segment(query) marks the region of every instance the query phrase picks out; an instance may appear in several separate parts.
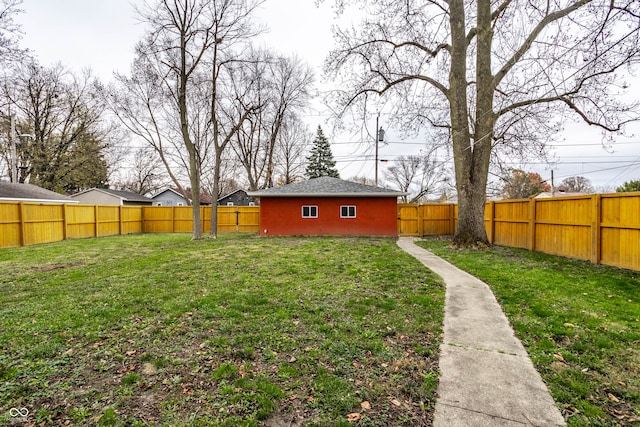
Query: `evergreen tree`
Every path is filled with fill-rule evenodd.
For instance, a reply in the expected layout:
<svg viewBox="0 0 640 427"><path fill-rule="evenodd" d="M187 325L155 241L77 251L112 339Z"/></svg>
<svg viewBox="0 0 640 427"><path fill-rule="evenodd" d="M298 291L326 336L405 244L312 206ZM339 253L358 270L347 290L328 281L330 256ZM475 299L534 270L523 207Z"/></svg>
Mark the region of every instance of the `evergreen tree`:
<svg viewBox="0 0 640 427"><path fill-rule="evenodd" d="M640 179L636 180L632 180L624 183L623 185L616 188L616 192L633 192L640 191Z"/></svg>
<svg viewBox="0 0 640 427"><path fill-rule="evenodd" d="M327 176L339 178L339 173L335 167L336 163L334 159L331 150L330 143L324 135L321 127L319 125L317 131L310 154L307 158L307 165L305 174L309 179Z"/></svg>

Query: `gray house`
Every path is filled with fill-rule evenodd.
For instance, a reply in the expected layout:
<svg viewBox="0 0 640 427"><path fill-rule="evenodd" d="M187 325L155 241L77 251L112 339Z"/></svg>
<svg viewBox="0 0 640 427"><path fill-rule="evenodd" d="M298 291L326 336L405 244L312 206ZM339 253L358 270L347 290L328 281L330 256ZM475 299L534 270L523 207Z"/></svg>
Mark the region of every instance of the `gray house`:
<svg viewBox="0 0 640 427"><path fill-rule="evenodd" d="M169 188L162 191L152 197L154 207L155 206L184 206L191 205L192 195L190 190L185 190L185 195L181 194L177 189ZM212 198L205 194L200 194L200 204L203 206L207 206L212 204Z"/></svg>
<svg viewBox="0 0 640 427"><path fill-rule="evenodd" d="M186 198L176 190L169 188L164 190L157 194L152 197L153 202L153 206L187 206L188 202Z"/></svg>
<svg viewBox="0 0 640 427"><path fill-rule="evenodd" d="M239 189L225 196L218 199L218 206L254 206L257 204L255 199L248 195L246 191Z"/></svg>
<svg viewBox="0 0 640 427"><path fill-rule="evenodd" d="M64 203L77 204L78 201L64 195L30 184L0 182L0 202L26 202L49 203Z"/></svg>
<svg viewBox="0 0 640 427"><path fill-rule="evenodd" d="M134 206L152 206L153 200L133 192L121 190L117 190L97 188L93 188L73 195L70 197L84 204L107 205Z"/></svg>

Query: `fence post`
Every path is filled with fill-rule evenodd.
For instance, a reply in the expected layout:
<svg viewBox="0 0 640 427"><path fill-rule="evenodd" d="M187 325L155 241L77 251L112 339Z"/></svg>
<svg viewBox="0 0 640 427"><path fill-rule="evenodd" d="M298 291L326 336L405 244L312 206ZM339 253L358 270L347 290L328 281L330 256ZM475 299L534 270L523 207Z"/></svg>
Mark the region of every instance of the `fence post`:
<svg viewBox="0 0 640 427"><path fill-rule="evenodd" d="M99 237L99 216L98 205L94 205L94 235L95 237Z"/></svg>
<svg viewBox="0 0 640 427"><path fill-rule="evenodd" d="M456 231L456 208L457 204L453 204L448 205L450 206L450 234L454 235Z"/></svg>
<svg viewBox="0 0 640 427"><path fill-rule="evenodd" d="M119 228L118 233L120 235L122 235L123 227L123 217L122 213L123 211L123 207L124 206L120 205L118 211L118 224Z"/></svg>
<svg viewBox="0 0 640 427"><path fill-rule="evenodd" d="M529 234L528 239L527 246L529 250L534 251L535 249L536 227L536 198L531 198L529 202Z"/></svg>
<svg viewBox="0 0 640 427"><path fill-rule="evenodd" d="M489 232L487 237L489 238L489 243L493 245L493 241L496 231L496 222L494 221L495 217L495 208L496 210L495 202L491 201L490 203L489 201Z"/></svg>
<svg viewBox="0 0 640 427"><path fill-rule="evenodd" d="M25 211L23 202L19 202L19 206L20 238L20 246L25 246L26 244L26 235L25 216Z"/></svg>
<svg viewBox="0 0 640 427"><path fill-rule="evenodd" d="M68 207L66 203L62 203L63 213L63 240L67 240L68 238L68 218L67 220L68 214Z"/></svg>
<svg viewBox="0 0 640 427"><path fill-rule="evenodd" d="M592 195L592 211L591 234L592 239L591 246L591 263L596 264L600 264L601 258L601 230L602 225L601 198L600 194Z"/></svg>

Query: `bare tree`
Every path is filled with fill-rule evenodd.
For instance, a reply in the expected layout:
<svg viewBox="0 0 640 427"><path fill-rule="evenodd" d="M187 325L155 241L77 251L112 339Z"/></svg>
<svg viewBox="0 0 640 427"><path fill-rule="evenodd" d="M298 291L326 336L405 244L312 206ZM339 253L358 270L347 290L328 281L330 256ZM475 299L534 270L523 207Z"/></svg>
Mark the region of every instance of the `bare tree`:
<svg viewBox="0 0 640 427"><path fill-rule="evenodd" d="M349 181L360 183L365 185L376 186L376 184L375 179L372 179L365 176L356 176L349 178Z"/></svg>
<svg viewBox="0 0 640 427"><path fill-rule="evenodd" d="M150 26L150 30L143 42L138 45L138 53L146 59L148 64L155 69L153 73L161 79L162 86L175 106L181 138L188 155L188 167L192 198L193 239L200 239L202 235L202 224L200 216L200 164L197 143L192 133L189 110L189 100L193 89L196 84L194 80L206 54L217 42L211 31L214 25L209 16L209 6L207 2L195 0L161 0L152 5L146 4L144 9L138 9L139 17Z"/></svg>
<svg viewBox="0 0 640 427"><path fill-rule="evenodd" d="M212 174L212 194L220 194L220 189L222 162L222 155L231 140L243 125L245 120L261 106L255 104L255 100L248 101L246 95L248 91L246 86L243 90L235 77L238 73L237 64L243 60L242 53L247 46L250 39L259 33L260 29L255 28L251 20L252 15L263 0L215 0L210 3L210 17L212 22L211 33L215 42L208 53L207 60L211 93L210 100L210 120L212 128L212 140L214 151ZM213 238L217 237L217 209L212 209L209 235Z"/></svg>
<svg viewBox="0 0 640 427"><path fill-rule="evenodd" d="M124 180L115 184L116 187L143 195L151 194L156 192L166 185L168 180L162 163L157 152L150 146L146 146L135 150L133 161Z"/></svg>
<svg viewBox="0 0 640 427"><path fill-rule="evenodd" d="M401 156L384 173L385 179L402 191L410 194L402 197L405 203L416 203L421 201L429 195L433 195L442 190L443 184L448 183L448 176L443 162L439 162L433 159L428 155L412 155L408 156Z"/></svg>
<svg viewBox="0 0 640 427"><path fill-rule="evenodd" d="M567 192L586 193L592 193L594 190L590 180L588 178L581 176L574 176L572 177L567 177L562 181L561 185Z"/></svg>
<svg viewBox="0 0 640 427"><path fill-rule="evenodd" d="M276 169L279 173L280 177L278 181L281 185L293 183L304 178L306 156L313 137L307 126L303 123L298 116L292 115L288 115L284 121L278 138L275 155L276 159Z"/></svg>
<svg viewBox="0 0 640 427"><path fill-rule="evenodd" d="M250 189L266 188L274 186L274 176L279 166L277 162L282 157L278 156L280 136L286 121L306 108L313 82L313 74L310 68L302 63L296 58L281 57L264 50L253 50L251 62L245 66L246 76L244 80L253 86L254 104L262 106L247 121L232 145L235 152L246 170Z"/></svg>
<svg viewBox="0 0 640 427"><path fill-rule="evenodd" d="M23 11L19 8L23 0L0 0L0 64L5 65L9 62L12 62L25 55L26 51L17 46L21 35L21 29L19 25L14 22L14 17Z"/></svg>
<svg viewBox="0 0 640 427"><path fill-rule="evenodd" d="M626 87L620 76L625 66L640 58L639 2L632 0L511 0L497 1L433 0L428 2L380 0L335 0L340 9L357 3L367 9L367 18L358 29L337 30L338 46L325 63L330 79L343 82L347 89L332 100L343 107L339 116L381 96L395 98L396 112L406 126L442 131L451 140L459 205L459 217L454 243L461 245L488 243L484 222L485 192L491 158L505 148L514 152L526 151L535 142L535 151L543 150L545 140L555 133L564 116L574 115L605 132L619 133L630 120L638 119L637 104L626 105L613 97Z"/></svg>
<svg viewBox="0 0 640 427"><path fill-rule="evenodd" d="M266 187L273 187L274 183L275 161L275 154L279 136L287 118L294 114L299 113L306 108L314 78L313 72L309 66L305 65L297 58L278 57L268 63L271 92L271 97L270 107L267 111L268 149L267 154Z"/></svg>
<svg viewBox="0 0 640 427"><path fill-rule="evenodd" d="M234 61L222 63L217 68L215 79L211 81L215 88L211 108L211 118L212 122L214 155L212 165L212 194L216 195L221 193L220 183L222 182L221 174L223 166L223 152L235 136L243 135L243 127L263 106L252 96L253 90L253 85L244 80L242 70L244 64ZM211 238L217 238L217 210L212 208L211 219L211 226L209 234Z"/></svg>
<svg viewBox="0 0 640 427"><path fill-rule="evenodd" d="M138 46L139 57L144 58L147 73L152 75L161 84L165 102L170 99L171 109L176 115L164 125L178 129L182 146L186 151L188 174L192 194L193 216L193 239L199 239L202 235L202 225L200 215L200 197L202 168L211 151L213 170L213 189L215 194L220 181L220 164L224 149L248 114L245 112L236 117L238 109L230 108L223 112L226 93L221 86L221 79L230 76L228 66L236 61L241 54L241 48L249 38L256 34L250 22L250 16L260 2L257 0L159 0L152 4L147 3L137 11L142 21L148 24L150 29L144 40ZM216 210L212 209L210 237L216 237L217 221ZM239 100L226 98L232 104Z"/></svg>
<svg viewBox="0 0 640 427"><path fill-rule="evenodd" d="M181 136L175 124L177 113L175 105L168 96L160 76L157 75L154 68L143 55L138 55L131 66L130 76L115 73L115 83L107 88L102 87L102 94L112 112L137 141L142 141L153 150L171 181L181 194L185 194L182 176L188 176L188 160L183 155Z"/></svg>
<svg viewBox="0 0 640 427"><path fill-rule="evenodd" d="M106 185L108 173L107 152L114 141L109 136L112 130L111 124L105 119L105 107L97 93L97 82L88 69L77 75L70 72L61 65L42 67L34 60L26 60L12 69L2 82L1 94L4 103L16 119L16 133L27 136L20 139L17 150L20 166L19 182L28 182L61 192L73 192L89 187Z"/></svg>
<svg viewBox="0 0 640 427"><path fill-rule="evenodd" d="M243 86L242 91L248 100L257 106L242 124L232 141L231 146L246 174L249 190L257 190L261 185L267 166L266 154L268 151L266 137L266 130L263 122L268 103L269 95L267 89L269 83L267 79L268 63L271 59L268 51L251 49L249 56L243 66L238 68L235 74L238 90Z"/></svg>

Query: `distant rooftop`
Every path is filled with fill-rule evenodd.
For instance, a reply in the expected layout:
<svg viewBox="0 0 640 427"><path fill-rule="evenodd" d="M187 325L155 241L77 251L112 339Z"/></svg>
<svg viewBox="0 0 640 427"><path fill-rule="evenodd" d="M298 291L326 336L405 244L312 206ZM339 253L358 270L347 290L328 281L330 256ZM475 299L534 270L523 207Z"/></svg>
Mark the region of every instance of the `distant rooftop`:
<svg viewBox="0 0 640 427"><path fill-rule="evenodd" d="M398 197L408 194L406 193L385 188L367 185L331 177L319 177L307 181L246 193L250 196L257 197L361 197Z"/></svg>
<svg viewBox="0 0 640 427"><path fill-rule="evenodd" d="M136 193L130 191L109 189L105 188L94 188L75 194L71 197L76 197L81 194L91 191L97 191L107 193L120 198L125 201L132 202L151 202L152 200L146 197Z"/></svg>
<svg viewBox="0 0 640 427"><path fill-rule="evenodd" d="M25 201L63 203L76 203L78 202L69 197L40 187L35 185L18 183L0 182L0 201Z"/></svg>

